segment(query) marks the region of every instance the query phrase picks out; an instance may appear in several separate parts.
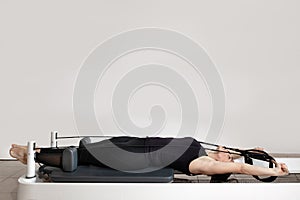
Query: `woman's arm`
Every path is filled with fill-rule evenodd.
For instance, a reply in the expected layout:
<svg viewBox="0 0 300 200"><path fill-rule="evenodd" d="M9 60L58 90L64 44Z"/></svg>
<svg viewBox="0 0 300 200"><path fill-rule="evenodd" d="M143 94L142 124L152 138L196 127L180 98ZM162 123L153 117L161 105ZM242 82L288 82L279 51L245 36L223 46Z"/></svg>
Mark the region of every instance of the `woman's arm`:
<svg viewBox="0 0 300 200"><path fill-rule="evenodd" d="M207 156L203 156L192 161L190 164L189 168L191 173L196 174L201 174L212 175L216 174L235 173L236 173L261 176L279 176L288 175L288 169L286 165L281 163L277 164L276 168L268 168L256 166L251 165L242 163L227 162L223 162L217 161Z"/></svg>

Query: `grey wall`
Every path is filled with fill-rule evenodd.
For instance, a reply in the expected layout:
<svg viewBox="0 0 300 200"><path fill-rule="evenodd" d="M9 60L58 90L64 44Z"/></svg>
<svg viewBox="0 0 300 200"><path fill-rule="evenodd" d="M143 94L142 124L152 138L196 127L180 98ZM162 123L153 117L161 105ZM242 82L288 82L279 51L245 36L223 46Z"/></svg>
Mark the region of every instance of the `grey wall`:
<svg viewBox="0 0 300 200"><path fill-rule="evenodd" d="M202 46L216 65L222 77L226 95L226 117L223 129L218 140L219 143L243 147L262 146L271 152L300 153L299 137L300 130L299 126L300 100L299 88L300 62L300 2L296 0L251 0L203 1L145 0L70 1L15 1L1 0L0 5L0 84L1 91L0 110L0 158L7 158L10 143L24 143L29 140L36 140L41 146L49 144L49 131L56 130L69 135L76 133L76 126L73 115L72 96L77 75L83 62L95 47L110 37L124 31L142 27L159 27L177 31L191 38ZM134 120L140 127L150 123L146 113L151 103L148 96L156 95L169 113L165 134L177 129L180 111L174 97L160 88L151 87L140 92L129 106ZM186 76L198 96L202 124L197 134L199 139L204 138L209 124L211 109L209 97L202 80L193 76L193 72L187 67L183 71L176 59L164 57L161 53L156 59L169 60L176 70ZM94 97L98 102L95 106L98 118L105 130L110 131L117 130L109 112L101 103L103 93L98 89ZM117 77L123 63L119 62L113 68L104 85L108 86ZM144 60L143 54L137 54L126 61Z"/></svg>

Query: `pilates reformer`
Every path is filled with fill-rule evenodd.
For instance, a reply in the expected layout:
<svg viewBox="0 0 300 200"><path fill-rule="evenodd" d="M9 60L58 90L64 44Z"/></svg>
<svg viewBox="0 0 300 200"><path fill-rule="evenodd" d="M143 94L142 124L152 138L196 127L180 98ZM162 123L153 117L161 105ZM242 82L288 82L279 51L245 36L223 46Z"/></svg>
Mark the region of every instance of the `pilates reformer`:
<svg viewBox="0 0 300 200"><path fill-rule="evenodd" d="M217 184L214 189L205 184L188 184L184 183L168 184L173 181L174 173L173 169L166 168L148 173L131 173L121 172L116 170L99 168L94 166L77 166L76 171L72 164L66 164L64 169L54 168L46 166L41 166L37 172L34 158L35 142L30 141L28 144L27 171L25 175L19 178L18 196L18 200L41 199L49 200L54 198L61 199L65 199L69 198L76 199L95 199L95 195L101 194L102 199L134 199L140 194L149 194L142 197L145 199L153 199L157 193L160 193L160 198L171 198L165 193L169 192L174 193L173 198L178 199L187 198L194 191L214 190L218 187L220 191L229 189L234 184L226 184L221 187ZM224 147L227 151L223 151L245 157L245 161L252 165L252 159L257 159L272 163L268 167L273 167L275 159L263 151L253 149L247 150L242 150L228 147ZM59 137L57 132L51 132L51 147L56 148L58 140L62 139L77 138L82 138L82 136L63 137ZM71 148L66 148L68 163L77 157L75 155ZM45 170L50 177L52 182L45 182L35 174L45 173ZM276 177L261 178L254 177L261 181L267 182L274 181ZM200 142L204 145L219 146L215 144ZM182 194L178 191L183 188L187 193ZM94 137L112 137L110 136L91 136ZM270 191L275 192L277 189L272 188ZM298 191L297 187L291 186L296 191ZM216 149L206 148L215 152ZM156 193L151 193L152 189ZM221 196L226 199L226 195ZM216 197L219 195L215 193Z"/></svg>
<svg viewBox="0 0 300 200"><path fill-rule="evenodd" d="M77 166L77 153L75 147L68 147L64 149L63 158L63 169L56 169L52 167L41 166L39 170L39 175L45 174L50 177L52 181L57 182L173 182L173 170L166 168L157 171L153 169L153 172L149 173L133 173L121 172L121 171L93 166ZM252 159L260 160L269 163L269 167L272 168L276 163L274 158L264 151L255 149L242 150L240 149L223 146L227 151L209 148L207 146L205 149L213 151L223 152L225 153L234 154L244 158L245 163L253 165ZM113 136L58 136L58 132L53 132L51 136L51 148L57 148L57 140L79 138L109 138ZM217 175L213 175L210 182L225 182L229 178L230 174L221 174ZM256 179L263 182L272 182L278 177L272 176L265 178L261 178L257 176L252 176ZM219 145L205 142L201 142L197 141L202 145L218 147L221 145ZM86 141L86 140L82 140L79 142Z"/></svg>

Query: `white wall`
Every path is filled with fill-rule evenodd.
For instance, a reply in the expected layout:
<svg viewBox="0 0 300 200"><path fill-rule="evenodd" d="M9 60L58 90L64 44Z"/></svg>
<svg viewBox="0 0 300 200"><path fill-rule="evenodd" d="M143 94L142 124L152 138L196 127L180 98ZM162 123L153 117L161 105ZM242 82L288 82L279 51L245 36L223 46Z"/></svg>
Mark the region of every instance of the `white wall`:
<svg viewBox="0 0 300 200"><path fill-rule="evenodd" d="M271 152L292 153L300 153L299 137L300 129L299 123L300 103L299 85L300 65L300 2L296 0L223 0L199 1L149 0L65 1L17 1L1 0L0 5L0 89L1 93L0 108L0 158L7 158L10 143L24 143L29 140L35 140L41 145L49 145L49 131L56 130L69 135L76 133L76 126L73 115L72 104L72 96L77 75L84 60L95 47L111 36L127 30L143 27L157 27L175 30L191 38L204 47L217 67L223 79L226 96L226 118L223 131L218 142L222 144L247 147L262 146ZM198 98L203 99L199 104L203 114L210 115L209 105L205 102L207 97L201 85L203 80L198 80L198 86L192 86L200 93ZM135 119L138 123L147 124L150 120L139 111L143 106L143 102L139 101L138 107L132 105L132 110L137 112ZM179 114L174 100L165 93L162 101L167 102L170 98L170 116ZM176 129L178 116L170 119L169 129ZM190 82L197 85L197 78L191 77ZM204 130L209 120L204 117ZM109 120L106 124L108 130L112 129ZM95 97L101 99L102 94L98 92ZM118 72L118 64L114 69Z"/></svg>

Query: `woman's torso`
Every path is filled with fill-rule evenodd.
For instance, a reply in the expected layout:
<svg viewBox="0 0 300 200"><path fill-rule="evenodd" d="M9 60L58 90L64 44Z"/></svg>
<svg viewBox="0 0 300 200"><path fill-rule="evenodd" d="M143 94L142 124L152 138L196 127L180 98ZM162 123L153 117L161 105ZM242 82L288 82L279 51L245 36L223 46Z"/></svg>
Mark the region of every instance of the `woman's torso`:
<svg viewBox="0 0 300 200"><path fill-rule="evenodd" d="M190 174L189 167L189 163L200 156L205 156L206 154L202 146L194 139L190 137L180 138L171 138L149 137L144 138L130 137L115 137L108 140L118 147L122 149L136 154L135 158L131 159L130 163L135 163L135 166L143 165L144 164L150 167L154 167L158 168L169 167L182 172L189 175ZM142 160L145 159L145 161Z"/></svg>

